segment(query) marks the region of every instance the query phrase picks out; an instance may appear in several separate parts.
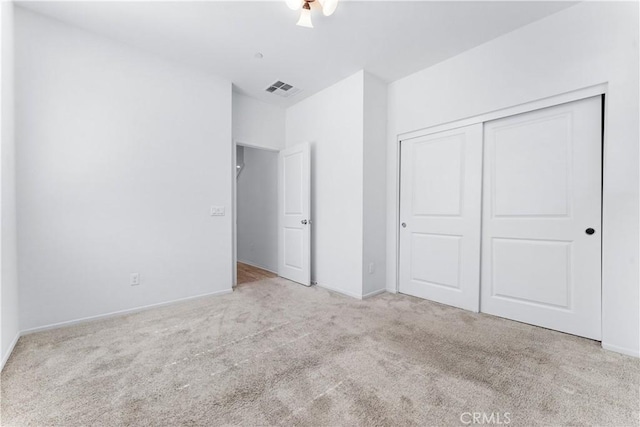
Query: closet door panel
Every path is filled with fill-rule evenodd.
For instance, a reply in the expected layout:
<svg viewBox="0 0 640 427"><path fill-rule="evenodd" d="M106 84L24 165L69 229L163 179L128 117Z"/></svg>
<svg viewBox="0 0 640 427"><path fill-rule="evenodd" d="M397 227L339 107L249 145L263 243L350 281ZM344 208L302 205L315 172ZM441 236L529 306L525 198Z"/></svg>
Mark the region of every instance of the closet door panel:
<svg viewBox="0 0 640 427"><path fill-rule="evenodd" d="M595 339L601 339L601 97L596 97L485 123L484 133L485 152L484 160L482 274L481 310L487 313L544 327Z"/></svg>
<svg viewBox="0 0 640 427"><path fill-rule="evenodd" d="M482 124L475 125L407 140L401 143L401 170L400 279L399 288L400 292L474 311L479 310L481 184L482 174Z"/></svg>

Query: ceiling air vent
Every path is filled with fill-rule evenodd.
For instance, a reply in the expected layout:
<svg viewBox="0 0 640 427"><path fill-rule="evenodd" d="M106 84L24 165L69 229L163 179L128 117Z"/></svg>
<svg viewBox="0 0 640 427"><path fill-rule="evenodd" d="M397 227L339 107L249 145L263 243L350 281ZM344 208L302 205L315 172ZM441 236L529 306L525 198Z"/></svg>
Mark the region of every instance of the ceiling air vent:
<svg viewBox="0 0 640 427"><path fill-rule="evenodd" d="M298 93L301 89L294 87L291 85L281 81L277 81L271 85L267 88L265 90L270 93L286 98L290 97Z"/></svg>

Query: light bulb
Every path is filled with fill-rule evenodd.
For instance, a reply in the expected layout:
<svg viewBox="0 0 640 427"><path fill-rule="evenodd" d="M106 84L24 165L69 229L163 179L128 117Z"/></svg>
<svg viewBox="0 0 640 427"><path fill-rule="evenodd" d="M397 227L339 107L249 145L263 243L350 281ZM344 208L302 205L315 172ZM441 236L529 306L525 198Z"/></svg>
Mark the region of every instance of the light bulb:
<svg viewBox="0 0 640 427"><path fill-rule="evenodd" d="M301 6L303 2L303 0L286 0L287 5L290 9L294 10L298 10Z"/></svg>
<svg viewBox="0 0 640 427"><path fill-rule="evenodd" d="M321 3L323 13L325 16L329 16L333 14L337 8L338 0L320 0L320 5Z"/></svg>
<svg viewBox="0 0 640 427"><path fill-rule="evenodd" d="M313 28L313 25L311 19L311 13L310 8L306 2L303 8L302 8L300 17L296 25L308 28Z"/></svg>

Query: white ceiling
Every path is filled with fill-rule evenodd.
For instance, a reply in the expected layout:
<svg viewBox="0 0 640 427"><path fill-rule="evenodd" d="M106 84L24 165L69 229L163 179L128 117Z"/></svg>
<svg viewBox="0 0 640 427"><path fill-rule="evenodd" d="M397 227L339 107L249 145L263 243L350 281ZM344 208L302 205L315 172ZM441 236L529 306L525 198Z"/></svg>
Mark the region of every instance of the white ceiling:
<svg viewBox="0 0 640 427"><path fill-rule="evenodd" d="M289 10L284 0L255 2L223 1L136 2L132 1L71 1L19 2L20 6L183 63L201 67L234 83L235 90L266 102L286 107L362 69L366 70L390 82L432 65L574 4L567 2L516 1L472 2L444 1L341 1L334 15L326 17L314 9L313 18L314 30L295 26L299 12ZM292 98L283 98L268 93L263 90L278 79L303 89ZM257 51L265 56L261 60L253 58Z"/></svg>

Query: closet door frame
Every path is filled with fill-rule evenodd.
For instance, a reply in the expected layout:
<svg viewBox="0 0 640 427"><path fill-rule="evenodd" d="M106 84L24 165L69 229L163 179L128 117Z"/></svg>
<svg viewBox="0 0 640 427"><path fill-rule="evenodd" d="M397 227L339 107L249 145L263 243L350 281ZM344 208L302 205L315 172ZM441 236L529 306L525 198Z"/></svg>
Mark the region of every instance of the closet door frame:
<svg viewBox="0 0 640 427"><path fill-rule="evenodd" d="M401 208L400 204L401 192L400 186L401 182L401 146L402 142L432 134L481 123L555 106L596 96L604 95L602 111L604 115L603 125L605 129L603 136L603 149L607 146L606 121L607 108L606 104L607 84L603 83L585 88L541 99L494 111L468 118L400 134L396 138L395 207L394 229L395 233L395 282L392 288L387 287L389 291L398 293L400 280L400 260ZM601 283L604 299L606 283L603 276ZM601 236L604 242L607 232L603 225ZM605 160L603 155L602 162L604 176L605 170ZM603 207L607 195L603 193ZM605 209L603 209L602 225L604 222ZM606 247L602 247L602 257Z"/></svg>

